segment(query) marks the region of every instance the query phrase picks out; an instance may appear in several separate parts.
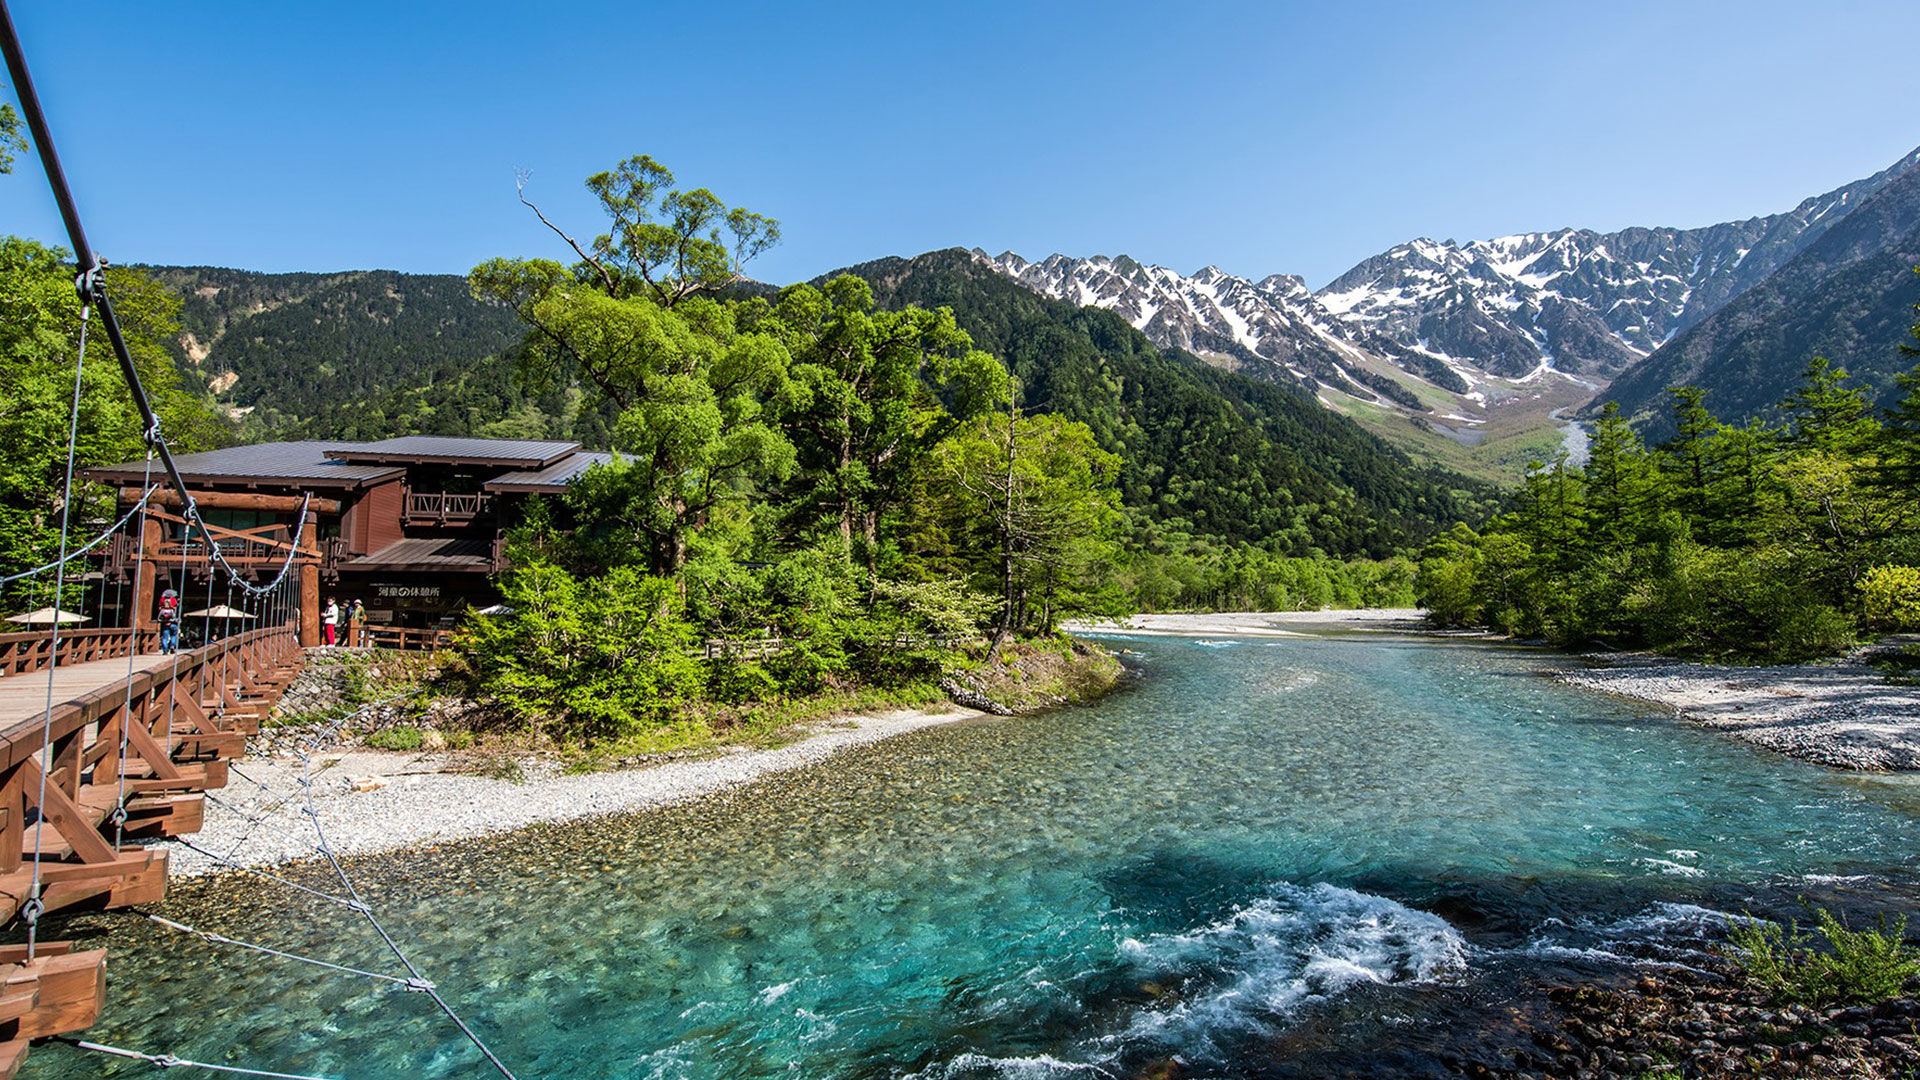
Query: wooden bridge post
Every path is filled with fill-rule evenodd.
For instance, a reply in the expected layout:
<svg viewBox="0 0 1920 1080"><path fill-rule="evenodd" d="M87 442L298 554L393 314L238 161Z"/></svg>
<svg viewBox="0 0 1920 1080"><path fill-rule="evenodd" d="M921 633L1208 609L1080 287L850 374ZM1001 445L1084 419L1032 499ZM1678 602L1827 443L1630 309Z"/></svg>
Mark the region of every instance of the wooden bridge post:
<svg viewBox="0 0 1920 1080"><path fill-rule="evenodd" d="M153 630L157 632L158 622L154 603L158 556L162 540L163 523L150 515L145 521L139 541L146 557L141 561L132 599L134 618L132 625L142 631Z"/></svg>
<svg viewBox="0 0 1920 1080"><path fill-rule="evenodd" d="M300 564L299 611L299 641L304 648L321 645L320 568L318 557L320 546L317 515L310 510L305 517L301 534L300 555L314 557Z"/></svg>

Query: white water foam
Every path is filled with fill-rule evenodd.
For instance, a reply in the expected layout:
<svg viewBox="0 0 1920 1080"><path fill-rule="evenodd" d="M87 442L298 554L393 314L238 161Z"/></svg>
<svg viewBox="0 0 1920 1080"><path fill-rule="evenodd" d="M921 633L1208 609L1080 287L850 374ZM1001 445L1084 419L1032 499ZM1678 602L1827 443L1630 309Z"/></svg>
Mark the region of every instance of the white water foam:
<svg viewBox="0 0 1920 1080"><path fill-rule="evenodd" d="M1705 877L1706 871L1698 867L1685 865L1671 860L1647 857L1635 860L1637 863L1670 876Z"/></svg>
<svg viewBox="0 0 1920 1080"><path fill-rule="evenodd" d="M1700 940L1720 934L1728 924L1730 918L1726 913L1692 904L1660 902L1628 917L1602 922L1583 920L1571 923L1558 919L1548 919L1528 944L1512 952L1535 958L1622 961L1672 967L1692 967L1686 963L1641 954L1649 950L1696 959Z"/></svg>
<svg viewBox="0 0 1920 1080"><path fill-rule="evenodd" d="M912 1080L948 1080L959 1077L1035 1078L1075 1075L1114 1076L1113 1063L1129 1052L1171 1053L1186 1062L1220 1060L1225 1051L1219 1037L1272 1031L1305 1006L1364 984L1408 984L1435 981L1464 973L1468 955L1463 937L1443 919L1384 898L1326 884L1305 887L1281 884L1215 922L1182 932L1125 938L1117 946L1134 979L1163 988L1163 1001L1140 1007L1114 1029L1062 1054L999 1058L968 1051L927 1068Z"/></svg>
<svg viewBox="0 0 1920 1080"><path fill-rule="evenodd" d="M1384 898L1326 884L1309 887L1283 885L1216 922L1187 932L1125 940L1120 947L1143 981L1182 987L1172 1003L1138 1012L1125 1030L1105 1040L1114 1045L1149 1040L1203 1056L1215 1051L1217 1034L1266 1030L1310 1001L1329 998L1362 983L1384 984L1430 981L1465 969L1465 940L1443 919Z"/></svg>

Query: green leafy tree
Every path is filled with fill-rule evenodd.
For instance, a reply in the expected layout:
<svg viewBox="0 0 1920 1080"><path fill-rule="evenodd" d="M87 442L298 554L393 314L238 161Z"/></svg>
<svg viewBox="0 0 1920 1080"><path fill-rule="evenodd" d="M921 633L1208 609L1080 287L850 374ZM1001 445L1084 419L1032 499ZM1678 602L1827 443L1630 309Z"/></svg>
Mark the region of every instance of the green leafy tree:
<svg viewBox="0 0 1920 1080"><path fill-rule="evenodd" d="M871 287L849 274L818 288L799 284L783 291L764 325L788 347L792 359L777 407L780 422L800 449L796 517L806 524L821 520L836 528L845 551L858 554L872 572L879 558L881 517L905 498L933 448L956 427L1006 399L1007 379L1000 362L975 348L948 311L911 308L887 312L875 311Z"/></svg>
<svg viewBox="0 0 1920 1080"><path fill-rule="evenodd" d="M956 498L946 508L972 523L985 542L976 544L978 574L997 585L1002 607L993 639L994 650L1010 635L1022 631L1051 633L1058 619L1116 609L1120 601L1105 588L1108 569L1116 557L1120 523L1117 456L1099 449L1087 426L1050 415L1028 417L1013 409L1003 416L983 415L943 444L941 466Z"/></svg>
<svg viewBox="0 0 1920 1080"><path fill-rule="evenodd" d="M66 452L81 312L73 284L74 269L61 251L16 237L0 237L0 573L24 568L54 557L63 500ZM110 268L107 285L139 372L173 448L181 453L219 444L230 430L199 397L184 390L164 343L177 331L177 300L137 271ZM75 469L139 459L145 451L141 422L119 369L95 325L80 391ZM72 509L75 525L108 515L112 506L107 489L82 486Z"/></svg>
<svg viewBox="0 0 1920 1080"><path fill-rule="evenodd" d="M479 688L518 722L562 739L605 740L670 723L698 686L701 672L688 653L694 633L680 616L678 594L672 582L627 565L590 578L577 577L556 564L522 550L520 563L502 578L501 589L510 614L469 618L460 642L476 672Z"/></svg>
<svg viewBox="0 0 1920 1080"><path fill-rule="evenodd" d="M15 154L24 152L29 148L22 129L23 121L17 110L10 103L0 103L0 174L10 173L13 167Z"/></svg>
<svg viewBox="0 0 1920 1080"><path fill-rule="evenodd" d="M550 260L491 259L468 275L475 296L512 307L532 330L520 357L522 381L537 387L584 379L616 413L608 435L621 460L584 476L569 497L590 529L617 530L638 544L652 573L672 575L685 565L689 533L723 502L746 497L757 481L784 479L794 464L794 448L768 417L763 404L786 384L789 355L778 337L762 331L742 331L736 316L747 306L712 295L739 279L741 265L778 238L777 223L744 210L727 208L704 189L672 191L672 175L645 155L587 180L612 222L611 230L583 246L555 227L581 260L570 268Z"/></svg>

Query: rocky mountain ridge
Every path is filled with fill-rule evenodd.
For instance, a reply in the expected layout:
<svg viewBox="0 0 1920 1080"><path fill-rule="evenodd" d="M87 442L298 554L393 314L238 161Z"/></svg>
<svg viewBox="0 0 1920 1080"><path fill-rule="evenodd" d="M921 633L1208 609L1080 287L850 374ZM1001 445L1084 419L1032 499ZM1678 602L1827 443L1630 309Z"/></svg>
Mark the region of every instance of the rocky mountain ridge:
<svg viewBox="0 0 1920 1080"><path fill-rule="evenodd" d="M1434 401L1401 373L1470 400L1485 379L1524 381L1555 372L1595 389L1776 272L1853 210L1920 163L1919 148L1877 174L1811 198L1786 212L1692 229L1635 227L1606 233L1572 228L1459 243L1418 238L1365 260L1315 293L1296 275L1275 274L1254 281L1208 266L1190 275L1120 257L1073 258L1057 254L1033 263L1012 252L980 257L1008 276L1049 297L1113 310L1162 346L1182 348L1279 381L1295 378L1366 401L1388 400L1410 412L1432 411Z"/></svg>

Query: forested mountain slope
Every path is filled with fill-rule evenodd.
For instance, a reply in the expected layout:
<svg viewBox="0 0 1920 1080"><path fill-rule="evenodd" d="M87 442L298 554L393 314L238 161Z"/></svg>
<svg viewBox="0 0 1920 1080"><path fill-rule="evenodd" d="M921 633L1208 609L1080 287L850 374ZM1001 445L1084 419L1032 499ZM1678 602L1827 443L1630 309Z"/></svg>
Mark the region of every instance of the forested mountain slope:
<svg viewBox="0 0 1920 1080"><path fill-rule="evenodd" d="M182 297L182 331L175 358L202 378L227 405L266 409L287 425L396 388L431 384L444 368L465 369L518 343L523 331L513 313L472 300L463 277L376 271L276 274L207 267L147 267L147 272Z"/></svg>
<svg viewBox="0 0 1920 1080"><path fill-rule="evenodd" d="M1437 525L1473 516L1490 489L1433 466L1418 465L1301 390L1214 369L1185 353L1161 350L1114 312L1049 299L1008 278L967 250L953 249L906 259L882 259L849 269L872 283L883 305L949 306L978 346L1002 358L1023 384L1027 408L1058 413L1091 426L1103 447L1123 456L1122 492L1126 503L1161 521L1185 526L1198 533L1259 543L1280 552L1301 553L1317 547L1332 553L1382 555L1430 534Z"/></svg>
<svg viewBox="0 0 1920 1080"><path fill-rule="evenodd" d="M1765 280L1631 368L1611 385L1599 401L1617 401L1628 415L1650 422L1655 433L1663 432L1668 386L1693 384L1708 389L1708 405L1721 417L1735 422L1766 416L1797 384L1810 358L1824 355L1862 381L1876 401L1889 406L1897 396L1893 377L1913 365L1898 347L1907 340L1915 303L1920 302L1920 276L1912 271L1920 262L1920 170L1911 170L1883 188Z"/></svg>

